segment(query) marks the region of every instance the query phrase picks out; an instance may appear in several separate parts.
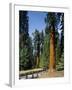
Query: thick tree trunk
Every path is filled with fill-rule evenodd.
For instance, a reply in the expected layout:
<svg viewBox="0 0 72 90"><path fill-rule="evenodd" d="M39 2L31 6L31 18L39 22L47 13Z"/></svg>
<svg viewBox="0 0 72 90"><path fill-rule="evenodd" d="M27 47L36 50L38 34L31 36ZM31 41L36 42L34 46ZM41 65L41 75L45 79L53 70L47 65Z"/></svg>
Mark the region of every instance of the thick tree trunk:
<svg viewBox="0 0 72 90"><path fill-rule="evenodd" d="M55 71L56 66L55 63L55 32L52 30L50 34L50 58L49 69L50 73L51 72Z"/></svg>

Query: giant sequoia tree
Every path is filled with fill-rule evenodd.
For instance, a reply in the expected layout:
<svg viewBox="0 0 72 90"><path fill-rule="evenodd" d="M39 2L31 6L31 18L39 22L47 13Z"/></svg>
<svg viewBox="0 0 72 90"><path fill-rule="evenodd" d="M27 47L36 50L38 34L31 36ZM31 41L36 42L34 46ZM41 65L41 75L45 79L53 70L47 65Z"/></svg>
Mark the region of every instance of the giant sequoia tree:
<svg viewBox="0 0 72 90"><path fill-rule="evenodd" d="M56 56L58 56L60 58L61 53L60 52L59 50L60 50L60 47L59 47L60 46L59 43L63 42L63 40L61 39L62 41L60 42L60 40L59 40L59 33L58 33L58 30L60 26L59 25L60 24L60 21L62 25L61 25L63 29L63 18L62 17L63 16L63 13L54 13L54 12L48 12L47 16L46 15L45 21L50 31L50 61L49 61L49 70L52 71L56 69ZM56 49L58 45L57 53L56 53ZM61 35L61 37L63 38L62 36L64 35ZM61 20L62 19L62 20ZM62 46L63 46L63 45ZM61 50L62 51L62 50ZM58 59L58 58L57 59Z"/></svg>
<svg viewBox="0 0 72 90"><path fill-rule="evenodd" d="M55 26L56 22L55 13L50 12L47 14L46 23L47 21L50 29L50 56L49 67L50 71L53 71L54 70L56 66L55 65Z"/></svg>

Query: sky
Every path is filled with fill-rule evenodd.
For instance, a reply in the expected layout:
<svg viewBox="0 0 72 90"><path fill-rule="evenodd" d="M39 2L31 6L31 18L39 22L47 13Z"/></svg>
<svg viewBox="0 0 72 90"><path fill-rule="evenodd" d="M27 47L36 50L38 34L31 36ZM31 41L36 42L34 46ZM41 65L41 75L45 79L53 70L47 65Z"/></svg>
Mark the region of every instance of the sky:
<svg viewBox="0 0 72 90"><path fill-rule="evenodd" d="M36 29L40 31L38 32L40 32L45 29L45 23L44 19L45 19L47 13L38 11L30 11L28 12L29 20L29 34L32 38L33 37L32 34L35 30Z"/></svg>

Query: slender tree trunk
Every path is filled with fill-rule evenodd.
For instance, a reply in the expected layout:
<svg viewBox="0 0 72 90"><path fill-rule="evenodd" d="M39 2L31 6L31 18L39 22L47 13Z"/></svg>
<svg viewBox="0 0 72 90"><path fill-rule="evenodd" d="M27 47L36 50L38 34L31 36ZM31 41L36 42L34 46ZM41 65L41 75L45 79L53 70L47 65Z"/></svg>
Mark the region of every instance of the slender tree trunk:
<svg viewBox="0 0 72 90"><path fill-rule="evenodd" d="M49 69L50 73L51 72L55 71L56 66L55 63L55 32L52 30L50 34L50 58Z"/></svg>
<svg viewBox="0 0 72 90"><path fill-rule="evenodd" d="M40 59L40 44L38 44L37 47L37 69L39 67Z"/></svg>
<svg viewBox="0 0 72 90"><path fill-rule="evenodd" d="M37 57L36 68L40 67L39 66L40 59L38 55Z"/></svg>

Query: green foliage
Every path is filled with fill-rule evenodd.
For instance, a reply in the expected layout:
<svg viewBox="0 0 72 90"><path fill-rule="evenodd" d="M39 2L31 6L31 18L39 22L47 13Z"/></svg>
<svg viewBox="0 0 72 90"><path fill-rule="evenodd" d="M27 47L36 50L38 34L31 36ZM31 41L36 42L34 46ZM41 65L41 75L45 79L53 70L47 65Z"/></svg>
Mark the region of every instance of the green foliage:
<svg viewBox="0 0 72 90"><path fill-rule="evenodd" d="M60 60L60 50L59 41L56 46L56 63L57 65Z"/></svg>
<svg viewBox="0 0 72 90"><path fill-rule="evenodd" d="M24 46L24 48L20 49L19 54L20 58L19 59L20 66L20 70L24 70L32 68L33 65L32 65L34 61L33 60L33 51L31 39L29 37L28 41L28 45Z"/></svg>
<svg viewBox="0 0 72 90"><path fill-rule="evenodd" d="M36 29L34 33L33 34L34 39L33 37L34 47L35 51L39 52L40 50L40 34L38 30Z"/></svg>
<svg viewBox="0 0 72 90"><path fill-rule="evenodd" d="M44 38L43 51L40 57L40 67L44 67L48 68L49 63L50 51L50 34L48 33L46 33Z"/></svg>
<svg viewBox="0 0 72 90"><path fill-rule="evenodd" d="M19 11L19 69L22 70L31 69L33 65L33 50L31 37L29 36L28 27L28 20L27 11Z"/></svg>
<svg viewBox="0 0 72 90"><path fill-rule="evenodd" d="M20 63L19 61L20 65L20 70L23 70L27 68L29 60L27 59L29 59L28 50L27 48L24 48L19 51L20 53L20 61L19 59Z"/></svg>
<svg viewBox="0 0 72 90"><path fill-rule="evenodd" d="M34 49L34 55L35 57L34 58L36 61L35 60L36 66L37 67L39 67L40 57L40 42L41 44L40 36L40 32L36 29L34 33L33 32L34 39L33 37ZM38 57L38 61L37 61L37 57Z"/></svg>
<svg viewBox="0 0 72 90"><path fill-rule="evenodd" d="M64 53L62 53L61 57L59 62L57 63L56 68L58 71L64 70Z"/></svg>
<svg viewBox="0 0 72 90"><path fill-rule="evenodd" d="M35 54L35 59L36 61L37 53L38 52L40 56L39 55L40 58L39 67L48 67L49 61L49 52L50 52L49 48L50 40L49 42L50 38L50 33L45 33L45 36L42 30L41 34L39 31L35 30L34 34L33 32L34 40L33 38L34 42L34 49L35 51L34 56ZM38 44L39 45L39 49L38 51L36 47L37 47ZM48 27L47 29L48 31L46 32L49 32ZM39 52L39 50L40 50L40 51Z"/></svg>
<svg viewBox="0 0 72 90"><path fill-rule="evenodd" d="M56 54L57 58L56 56L56 60L58 67L57 65L57 70L63 70L64 68L64 13L61 13L60 16L60 26L62 27L58 28L61 30L61 38L57 41Z"/></svg>
<svg viewBox="0 0 72 90"><path fill-rule="evenodd" d="M56 13L52 12L48 12L45 19L45 22L48 27L53 26L55 27L56 25L57 20L56 17Z"/></svg>
<svg viewBox="0 0 72 90"><path fill-rule="evenodd" d="M43 51L44 41L44 33L42 29L42 32L40 34L40 52L42 55Z"/></svg>

